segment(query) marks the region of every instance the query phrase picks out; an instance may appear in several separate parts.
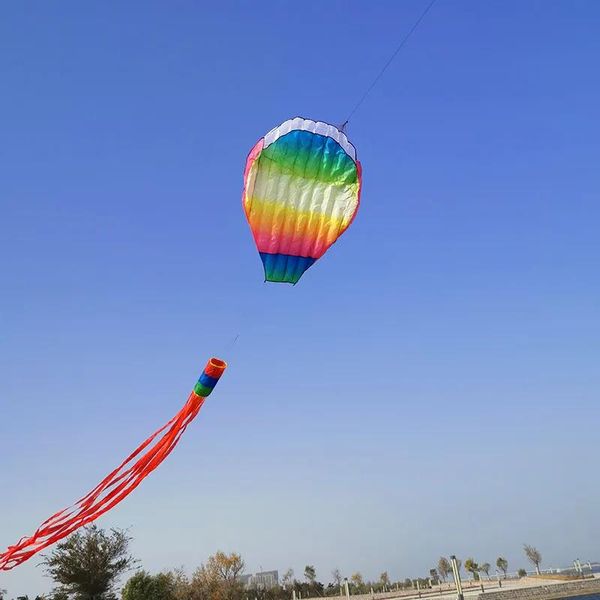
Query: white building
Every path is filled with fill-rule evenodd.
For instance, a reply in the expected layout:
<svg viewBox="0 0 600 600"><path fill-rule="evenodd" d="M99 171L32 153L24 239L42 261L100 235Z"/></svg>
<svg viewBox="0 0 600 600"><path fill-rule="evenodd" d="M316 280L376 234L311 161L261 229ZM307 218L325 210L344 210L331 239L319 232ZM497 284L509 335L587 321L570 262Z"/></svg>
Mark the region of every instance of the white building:
<svg viewBox="0 0 600 600"><path fill-rule="evenodd" d="M256 588L267 589L272 588L278 585L278 573L277 569L272 571L267 571L259 572L253 575L245 575L240 577L240 579L246 588Z"/></svg>

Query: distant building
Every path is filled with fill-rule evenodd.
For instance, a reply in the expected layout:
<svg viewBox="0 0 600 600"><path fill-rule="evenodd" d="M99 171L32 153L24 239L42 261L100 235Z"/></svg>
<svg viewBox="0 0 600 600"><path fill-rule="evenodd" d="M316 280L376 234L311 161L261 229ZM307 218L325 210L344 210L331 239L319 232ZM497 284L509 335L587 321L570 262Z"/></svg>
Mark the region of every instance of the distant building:
<svg viewBox="0 0 600 600"><path fill-rule="evenodd" d="M268 589L278 586L278 573L277 569L272 571L267 571L256 573L252 578L251 582L253 587Z"/></svg>
<svg viewBox="0 0 600 600"><path fill-rule="evenodd" d="M236 578L245 586L243 587L249 587L250 581L253 575L249 574L247 575L241 575Z"/></svg>
<svg viewBox="0 0 600 600"><path fill-rule="evenodd" d="M239 581L247 588L252 588L269 589L278 586L278 570L273 571L269 571L259 572L253 575L243 575L238 577Z"/></svg>

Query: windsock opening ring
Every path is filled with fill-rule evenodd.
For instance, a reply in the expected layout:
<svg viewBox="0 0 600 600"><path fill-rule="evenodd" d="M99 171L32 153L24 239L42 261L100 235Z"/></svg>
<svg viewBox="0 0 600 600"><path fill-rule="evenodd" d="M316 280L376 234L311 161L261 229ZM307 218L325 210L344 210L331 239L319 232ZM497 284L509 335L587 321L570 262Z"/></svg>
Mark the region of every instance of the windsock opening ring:
<svg viewBox="0 0 600 600"><path fill-rule="evenodd" d="M227 363L223 360L215 357L212 357L208 362L209 365L223 370L227 367Z"/></svg>

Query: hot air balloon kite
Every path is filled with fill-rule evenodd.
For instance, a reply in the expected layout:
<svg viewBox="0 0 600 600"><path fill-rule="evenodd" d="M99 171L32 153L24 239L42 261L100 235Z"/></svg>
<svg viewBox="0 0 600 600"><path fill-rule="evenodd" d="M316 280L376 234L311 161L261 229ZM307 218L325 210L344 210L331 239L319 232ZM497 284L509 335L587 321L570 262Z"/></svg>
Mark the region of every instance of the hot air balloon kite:
<svg viewBox="0 0 600 600"><path fill-rule="evenodd" d="M305 271L317 261L352 223L359 207L361 187L361 168L355 149L342 130L330 124L297 117L289 120L273 129L257 142L248 155L244 176L243 205L257 248L263 263L266 281L296 284Z"/></svg>

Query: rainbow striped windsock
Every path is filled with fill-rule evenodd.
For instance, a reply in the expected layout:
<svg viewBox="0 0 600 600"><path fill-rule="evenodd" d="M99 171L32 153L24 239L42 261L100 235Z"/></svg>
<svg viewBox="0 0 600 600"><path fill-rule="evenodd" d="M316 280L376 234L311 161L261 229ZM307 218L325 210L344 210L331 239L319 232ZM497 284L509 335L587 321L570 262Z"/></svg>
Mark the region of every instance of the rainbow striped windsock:
<svg viewBox="0 0 600 600"><path fill-rule="evenodd" d="M205 397L209 396L227 367L227 363L220 359L213 357L207 363L200 377L193 390L196 395L201 397Z"/></svg>

